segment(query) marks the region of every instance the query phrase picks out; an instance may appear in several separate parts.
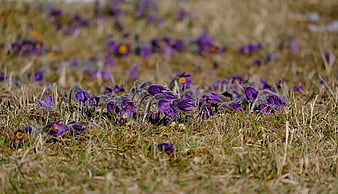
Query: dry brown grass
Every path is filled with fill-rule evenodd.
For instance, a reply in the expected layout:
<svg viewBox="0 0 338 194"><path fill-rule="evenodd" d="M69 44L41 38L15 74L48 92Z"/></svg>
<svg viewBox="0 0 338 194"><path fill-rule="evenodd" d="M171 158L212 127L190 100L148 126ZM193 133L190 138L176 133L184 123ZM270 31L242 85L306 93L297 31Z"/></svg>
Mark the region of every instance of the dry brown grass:
<svg viewBox="0 0 338 194"><path fill-rule="evenodd" d="M281 53L279 60L272 64L255 67L251 65L252 58L241 57L233 49L220 56L203 57L188 53L167 57L155 55L143 60L133 57L118 60L117 67L111 69L114 75L114 83L123 84L130 88L134 84L126 80L126 71L136 62L141 63L140 81L151 81L161 84L168 83L174 74L179 71L194 72L192 79L198 85L209 84L225 76L236 74L265 79L273 83L282 78L286 81L282 92L288 99L288 107L275 114L267 115L243 112L235 112L220 114L200 122L192 120L184 125L157 126L146 123L135 123L122 126L114 125L104 119L92 119L84 135L74 137L68 136L52 141L49 135L43 134L35 139L29 138L23 143L12 142L13 131L27 125L44 125L57 118L67 120L82 120L81 115L62 109L48 116L44 111L35 109L36 105L35 99L42 97L44 90L37 82L19 87L4 82L0 84L1 89L0 126L0 193L23 193L82 193L86 192L101 193L279 193L336 193L338 189L337 176L338 172L337 165L338 88L337 83L338 69L337 62L330 68L325 66L320 52L332 52L338 57L338 33L312 33L307 30L305 21L299 21L299 13L315 10L322 14L324 22L337 18L335 11L338 5L334 0L320 1L270 1L266 0L248 1L236 1L224 0L204 1L198 0L181 2L181 6L193 12L193 17L178 24L169 19L159 28L147 28L144 23L126 19L125 23L130 31L140 33L145 40L155 37L167 36L174 37L195 37L204 30L208 30L217 43L228 43L234 48L238 48L241 44L251 42L262 42L267 50L275 51L282 37L286 34L292 34L300 44L300 53L294 54ZM25 13L23 4L4 3L0 8L1 42L13 42L19 33L44 41L46 45L54 46L62 52L54 57L13 57L3 52L0 55L0 70L11 70L12 76L25 74L41 66L60 66L60 60L75 57L82 59L98 55L104 52L106 41L103 37L112 31L110 26L86 29L79 37L65 37L55 33L50 24L43 22L45 17L37 13L33 7ZM66 68L66 77L61 77L59 72L47 78L52 81L56 81L51 90L55 96L66 93L74 84L79 83L91 93L99 93L102 86L113 85L107 82L93 82L82 77L81 73ZM176 151L170 155L147 149L152 145L161 142L173 143ZM169 15L178 8L173 1L161 1L160 12ZM88 7L76 5L59 5L67 11L78 10L82 13L87 13ZM295 93L290 90L293 85L300 83L306 87L302 93ZM220 68L212 69L212 60L217 60L220 64ZM27 28L28 23L34 23L34 29ZM320 83L320 79L325 80L326 87ZM57 78L66 79L65 83Z"/></svg>

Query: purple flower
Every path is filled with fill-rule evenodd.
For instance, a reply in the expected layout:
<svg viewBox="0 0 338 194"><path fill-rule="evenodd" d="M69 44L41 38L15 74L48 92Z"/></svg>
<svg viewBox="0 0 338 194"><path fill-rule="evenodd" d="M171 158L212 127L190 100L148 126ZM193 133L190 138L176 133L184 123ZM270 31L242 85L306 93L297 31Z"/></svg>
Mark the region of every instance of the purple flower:
<svg viewBox="0 0 338 194"><path fill-rule="evenodd" d="M184 87L185 88L189 88L192 83L191 78L190 80L191 74L187 74L184 72L180 74L179 73L176 77L176 80L179 85Z"/></svg>
<svg viewBox="0 0 338 194"><path fill-rule="evenodd" d="M158 147L159 151L166 152L168 154L170 154L174 152L173 144L162 143L158 143L160 144L157 144L157 149Z"/></svg>
<svg viewBox="0 0 338 194"><path fill-rule="evenodd" d="M174 48L176 51L181 52L185 49L184 41L179 39L180 40L176 40L174 44L173 43L172 48Z"/></svg>
<svg viewBox="0 0 338 194"><path fill-rule="evenodd" d="M241 84L244 80L244 78L243 77L239 75L236 75L232 77L232 83L234 83Z"/></svg>
<svg viewBox="0 0 338 194"><path fill-rule="evenodd" d="M202 114L207 116L211 116L215 115L218 110L218 104L216 103L212 103L210 104L206 104L202 106Z"/></svg>
<svg viewBox="0 0 338 194"><path fill-rule="evenodd" d="M257 107L257 111L258 110L262 113L267 114L273 112L274 112L274 108L273 110L272 107L266 103L261 103L263 104L259 104Z"/></svg>
<svg viewBox="0 0 338 194"><path fill-rule="evenodd" d="M122 108L121 112L122 114L126 114L130 117L133 117L136 112L135 106L133 102L127 99L125 100L123 100L122 103Z"/></svg>
<svg viewBox="0 0 338 194"><path fill-rule="evenodd" d="M168 99L176 99L177 97L177 96L171 93L166 87L159 85L151 85L148 89L148 93L152 95L153 96L157 94L161 94L165 96Z"/></svg>
<svg viewBox="0 0 338 194"><path fill-rule="evenodd" d="M254 102L258 95L258 91L255 89L251 87L247 87L246 89L245 87L245 94L246 100L250 103Z"/></svg>
<svg viewBox="0 0 338 194"><path fill-rule="evenodd" d="M241 111L242 109L241 104L238 102L233 102L229 104L230 107L235 110Z"/></svg>
<svg viewBox="0 0 338 194"><path fill-rule="evenodd" d="M18 130L14 131L14 140L19 140L20 141L24 139L25 133L22 129L16 129Z"/></svg>
<svg viewBox="0 0 338 194"><path fill-rule="evenodd" d="M118 107L116 106L114 101L110 101L107 105L106 107L108 112L112 114L115 113L119 113L120 111Z"/></svg>
<svg viewBox="0 0 338 194"><path fill-rule="evenodd" d="M46 93L44 93L44 100L37 99L38 104L39 102L40 107L45 109L45 110L49 112L54 110L55 106L54 108L54 104L52 96L51 96Z"/></svg>
<svg viewBox="0 0 338 194"><path fill-rule="evenodd" d="M92 74L95 79L97 79L99 74L101 74L101 78L102 78L109 81L112 80L112 74L108 71L100 71L102 72L98 71L94 71Z"/></svg>
<svg viewBox="0 0 338 194"><path fill-rule="evenodd" d="M328 53L324 53L323 56L326 62L326 63L331 64L333 64L335 60L335 56L332 54Z"/></svg>
<svg viewBox="0 0 338 194"><path fill-rule="evenodd" d="M108 51L113 52L115 52L117 47L117 46L116 42L112 41L110 41L109 43L108 41L107 47Z"/></svg>
<svg viewBox="0 0 338 194"><path fill-rule="evenodd" d="M208 45L212 44L212 40L208 33L209 32L204 31L206 32L204 32L198 37L197 41L198 45L202 46L204 45Z"/></svg>
<svg viewBox="0 0 338 194"><path fill-rule="evenodd" d="M251 44L246 44L242 46L239 50L239 53L246 55L249 55L253 53L253 52L257 52L261 50L262 49L262 45L261 43L253 44L249 43Z"/></svg>
<svg viewBox="0 0 338 194"><path fill-rule="evenodd" d="M271 85L269 84L267 84L269 83L263 80L260 80L260 84L259 89L262 90L267 89L272 91L273 89Z"/></svg>
<svg viewBox="0 0 338 194"><path fill-rule="evenodd" d="M24 139L25 134L29 133L30 134L31 134L33 130L32 126L27 126L21 129L17 129L15 132L14 130L14 138L12 139L17 140L19 140L20 141Z"/></svg>
<svg viewBox="0 0 338 194"><path fill-rule="evenodd" d="M159 111L166 116L170 118L176 117L176 116L178 117L179 116L177 112L177 108L169 101L165 100L161 100L157 103L158 109Z"/></svg>
<svg viewBox="0 0 338 194"><path fill-rule="evenodd" d="M304 88L304 86L302 85L297 85L293 86L293 91L297 92L301 92Z"/></svg>
<svg viewBox="0 0 338 194"><path fill-rule="evenodd" d="M83 90L78 92L75 94L76 101L77 100L80 105L85 106L88 99L90 98L90 94Z"/></svg>
<svg viewBox="0 0 338 194"><path fill-rule="evenodd" d="M285 105L285 104L281 99L280 97L276 95L271 95L273 96L269 96L267 100L267 104L271 106L279 108L283 108Z"/></svg>
<svg viewBox="0 0 338 194"><path fill-rule="evenodd" d="M115 52L117 56L128 56L130 52L130 47L129 45L124 43L120 43L117 47Z"/></svg>
<svg viewBox="0 0 338 194"><path fill-rule="evenodd" d="M58 17L62 15L63 11L60 9L55 8L51 8L48 14L49 17Z"/></svg>
<svg viewBox="0 0 338 194"><path fill-rule="evenodd" d="M209 104L220 102L222 98L221 95L221 94L213 92L210 93L210 94L205 97L205 102Z"/></svg>
<svg viewBox="0 0 338 194"><path fill-rule="evenodd" d="M119 96L125 94L126 93L125 88L121 87L117 85L115 85L113 89L113 90L116 96L117 95Z"/></svg>
<svg viewBox="0 0 338 194"><path fill-rule="evenodd" d="M115 64L115 60L112 56L108 55L104 56L103 62L105 66L109 66L113 67Z"/></svg>
<svg viewBox="0 0 338 194"><path fill-rule="evenodd" d="M183 9L180 9L176 14L176 16L175 17L177 21L182 21L185 17L185 15L186 17L188 13Z"/></svg>
<svg viewBox="0 0 338 194"><path fill-rule="evenodd" d="M85 127L83 124L79 123L71 122L73 123L69 123L67 126L70 131L74 134L79 134L84 132L86 128Z"/></svg>
<svg viewBox="0 0 338 194"><path fill-rule="evenodd" d="M179 109L184 112L192 112L193 110L193 109L197 106L191 103L192 101L193 103L194 99L188 98L186 99L174 101L174 103L178 109Z"/></svg>
<svg viewBox="0 0 338 194"><path fill-rule="evenodd" d="M291 39L290 41L289 39L289 45L288 43L289 49L293 52L298 52L299 51L299 47L298 44L295 39Z"/></svg>
<svg viewBox="0 0 338 194"><path fill-rule="evenodd" d="M55 121L50 124L49 125L49 133L55 137L58 137L62 135L68 130L68 126L63 124L58 124L63 120L58 120L56 121Z"/></svg>
<svg viewBox="0 0 338 194"><path fill-rule="evenodd" d="M20 54L21 51L23 46L21 43L12 43L11 45L13 54L16 55Z"/></svg>
<svg viewBox="0 0 338 194"><path fill-rule="evenodd" d="M89 99L89 103L91 107L98 107L100 101L100 97L96 96L94 96Z"/></svg>
<svg viewBox="0 0 338 194"><path fill-rule="evenodd" d="M138 78L138 74L139 64L134 64L130 71L129 72L129 77L128 75L129 79L130 80L137 80Z"/></svg>
<svg viewBox="0 0 338 194"><path fill-rule="evenodd" d="M1 82L5 81L8 77L5 72L0 72L0 82Z"/></svg>
<svg viewBox="0 0 338 194"><path fill-rule="evenodd" d="M79 66L79 63L77 59L72 59L68 61L69 66L74 67Z"/></svg>
<svg viewBox="0 0 338 194"><path fill-rule="evenodd" d="M34 72L32 79L33 82L42 81L44 77L44 75L42 71L38 70L39 71Z"/></svg>
<svg viewBox="0 0 338 194"><path fill-rule="evenodd" d="M137 47L135 51L135 53L139 56L144 58L150 56L151 54L151 49L147 47Z"/></svg>

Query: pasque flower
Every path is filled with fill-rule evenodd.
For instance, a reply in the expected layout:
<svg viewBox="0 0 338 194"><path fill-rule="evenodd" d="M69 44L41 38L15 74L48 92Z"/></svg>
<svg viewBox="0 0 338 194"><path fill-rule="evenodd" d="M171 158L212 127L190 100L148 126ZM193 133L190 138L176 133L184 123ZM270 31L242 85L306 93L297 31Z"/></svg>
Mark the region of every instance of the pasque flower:
<svg viewBox="0 0 338 194"><path fill-rule="evenodd" d="M176 78L177 83L181 86L186 87L184 88L189 88L192 83L191 78L190 80L191 74L187 74L184 72L182 73L177 75Z"/></svg>
<svg viewBox="0 0 338 194"><path fill-rule="evenodd" d="M49 133L55 137L58 137L62 135L68 130L68 126L64 124L60 124L60 122L63 120L59 120L55 121L50 124L49 125Z"/></svg>
<svg viewBox="0 0 338 194"><path fill-rule="evenodd" d="M134 64L132 68L130 69L128 77L129 77L129 80L137 80L138 78L138 76L139 64Z"/></svg>
<svg viewBox="0 0 338 194"><path fill-rule="evenodd" d="M246 88L245 89L245 94L246 100L250 103L251 103L256 100L256 99L258 95L258 91L252 87L248 87Z"/></svg>
<svg viewBox="0 0 338 194"><path fill-rule="evenodd" d="M51 96L46 93L44 93L44 100L37 99L37 103L38 102L40 107L45 109L45 110L49 112L54 110L55 106L54 108L54 104L52 96Z"/></svg>
<svg viewBox="0 0 338 194"><path fill-rule="evenodd" d="M98 107L100 101L100 97L96 96L94 96L89 99L89 103L91 107Z"/></svg>
<svg viewBox="0 0 338 194"><path fill-rule="evenodd" d="M186 98L188 99L176 100L174 101L174 105L179 109L184 112L192 112L193 110L193 109L197 106L191 103L192 102L195 100L191 98Z"/></svg>
<svg viewBox="0 0 338 194"><path fill-rule="evenodd" d="M177 110L177 109L170 101L166 100L160 100L157 104L158 109L161 113L170 118L172 118L178 116L179 116Z"/></svg>
<svg viewBox="0 0 338 194"><path fill-rule="evenodd" d="M67 126L71 133L72 132L74 134L79 134L84 132L86 128L85 127L83 124L74 122L71 122L67 124Z"/></svg>
<svg viewBox="0 0 338 194"><path fill-rule="evenodd" d="M170 154L174 152L173 144L164 143L161 143L157 144L157 146L158 150L164 152L168 154Z"/></svg>
<svg viewBox="0 0 338 194"><path fill-rule="evenodd" d="M117 56L128 56L130 52L130 46L128 44L124 43L121 43L116 47L116 51L115 52Z"/></svg>
<svg viewBox="0 0 338 194"><path fill-rule="evenodd" d="M133 102L128 99L124 100L122 102L122 106L121 113L123 114L127 114L129 117L133 117L136 112L135 105Z"/></svg>
<svg viewBox="0 0 338 194"><path fill-rule="evenodd" d="M15 132L14 130L14 140L18 140L20 141L24 139L25 135L25 134L30 133L32 133L33 129L32 126L27 126L21 129L17 129Z"/></svg>
<svg viewBox="0 0 338 194"><path fill-rule="evenodd" d="M177 96L171 93L172 92L165 87L160 85L150 85L148 89L148 93L152 95L153 96L157 94L161 94L167 98L168 99L177 99Z"/></svg>
<svg viewBox="0 0 338 194"><path fill-rule="evenodd" d="M76 101L77 100L80 105L85 106L87 101L90 97L90 94L87 92L83 90L80 91L75 94Z"/></svg>

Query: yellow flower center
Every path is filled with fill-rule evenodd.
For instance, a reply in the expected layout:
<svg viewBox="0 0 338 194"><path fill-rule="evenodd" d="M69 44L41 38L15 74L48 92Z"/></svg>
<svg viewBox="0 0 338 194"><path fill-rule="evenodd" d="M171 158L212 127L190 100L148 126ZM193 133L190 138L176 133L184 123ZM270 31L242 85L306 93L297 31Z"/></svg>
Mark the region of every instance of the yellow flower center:
<svg viewBox="0 0 338 194"><path fill-rule="evenodd" d="M217 47L215 46L211 46L210 49L211 52L214 53L218 51Z"/></svg>
<svg viewBox="0 0 338 194"><path fill-rule="evenodd" d="M15 137L19 140L20 140L24 137L24 133L20 131L18 131L17 133L16 131Z"/></svg>
<svg viewBox="0 0 338 194"><path fill-rule="evenodd" d="M177 79L178 83L181 83L182 84L186 82L186 78L184 77L180 77Z"/></svg>
<svg viewBox="0 0 338 194"><path fill-rule="evenodd" d="M128 50L128 46L124 44L121 44L118 49L118 53L123 54L127 52Z"/></svg>
<svg viewBox="0 0 338 194"><path fill-rule="evenodd" d="M94 99L92 102L92 104L96 105L97 103L98 102Z"/></svg>
<svg viewBox="0 0 338 194"><path fill-rule="evenodd" d="M48 54L48 56L54 56L55 54L55 52L53 51L49 51Z"/></svg>
<svg viewBox="0 0 338 194"><path fill-rule="evenodd" d="M42 47L41 46L41 44L40 43L36 43L35 47L38 48Z"/></svg>
<svg viewBox="0 0 338 194"><path fill-rule="evenodd" d="M53 124L51 127L51 129L58 129L58 125L57 124Z"/></svg>
<svg viewBox="0 0 338 194"><path fill-rule="evenodd" d="M125 94L125 91L119 91L118 94L120 95Z"/></svg>
<svg viewBox="0 0 338 194"><path fill-rule="evenodd" d="M214 113L216 111L216 107L215 106L211 106L211 109Z"/></svg>

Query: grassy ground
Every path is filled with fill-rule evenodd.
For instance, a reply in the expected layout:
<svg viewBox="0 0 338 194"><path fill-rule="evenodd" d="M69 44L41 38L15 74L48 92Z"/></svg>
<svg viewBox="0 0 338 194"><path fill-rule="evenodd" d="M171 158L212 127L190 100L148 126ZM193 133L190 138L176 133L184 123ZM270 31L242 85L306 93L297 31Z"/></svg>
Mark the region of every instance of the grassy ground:
<svg viewBox="0 0 338 194"><path fill-rule="evenodd" d="M115 192L139 193L334 193L338 191L337 164L338 89L337 85L338 73L337 62L329 66L322 58L322 53L329 52L338 57L338 39L337 32L312 33L307 28L308 22L300 20L300 13L315 11L322 15L322 25L338 18L336 11L338 5L334 0L292 1L235 1L225 0L197 1L182 1L177 5L172 1L159 1L159 12L165 19L159 26L148 26L144 20L138 21L124 16L121 21L127 31L140 34L141 39L148 40L154 37L195 38L206 29L217 44L227 44L231 47L223 54L204 57L190 52L169 55L155 54L143 59L134 55L117 59L115 67L107 67L114 77L111 81L103 80L92 81L90 77L81 75L83 70L64 66L63 61L75 58L82 60L106 54L107 35L113 33L115 39L122 40L121 36L112 26L113 18L108 18L107 24L83 29L80 35L66 36L56 31L50 19L34 4L3 2L0 8L0 43L6 43L0 52L0 71L8 72L9 80L0 83L1 90L0 107L0 192L5 193L25 192L52 193ZM45 90L60 102L60 96L68 93L70 88L78 84L92 94L100 94L104 86L122 85L129 89L137 83L148 81L158 84L168 84L175 74L184 71L194 73L192 79L195 85L205 87L225 77L240 74L247 78L260 78L276 84L282 78L285 84L279 92L288 99L287 107L273 114L264 114L246 111L240 112L221 112L214 116L200 120L196 111L184 124L157 125L136 121L121 125L113 124L105 117L86 118L80 111L71 111L66 103L49 113L37 107L36 99L42 99ZM27 125L42 126L58 119L86 122L86 132L78 136L68 135L56 138L44 133L36 137L27 135L23 141L13 141L14 131ZM7 46L19 37L42 40L47 47L56 50L56 55L30 56L23 55L15 56L7 53ZM264 46L264 52L278 53L279 57L276 61L259 67L251 65L256 56L244 56L237 53L239 46L251 42L261 42ZM62 4L55 6L63 9L66 16L70 17L75 10L88 19L93 17L92 4ZM285 51L279 52L277 46L287 35L292 35L299 44L299 51L295 53ZM162 142L174 144L175 151L170 155L148 147ZM28 75L44 66L48 73L43 82L32 82ZM136 83L128 79L128 71L135 62L140 64L140 77ZM180 7L192 13L189 17L180 22L175 21L175 14ZM301 92L293 92L292 87L298 84L305 86ZM213 68L213 61L219 62L219 68ZM132 42L132 36L122 41ZM21 77L21 82L15 82L16 77Z"/></svg>

